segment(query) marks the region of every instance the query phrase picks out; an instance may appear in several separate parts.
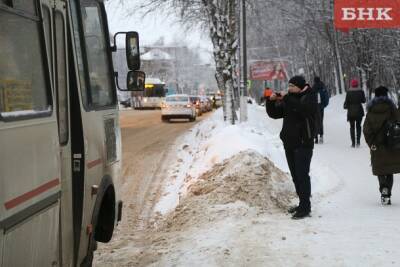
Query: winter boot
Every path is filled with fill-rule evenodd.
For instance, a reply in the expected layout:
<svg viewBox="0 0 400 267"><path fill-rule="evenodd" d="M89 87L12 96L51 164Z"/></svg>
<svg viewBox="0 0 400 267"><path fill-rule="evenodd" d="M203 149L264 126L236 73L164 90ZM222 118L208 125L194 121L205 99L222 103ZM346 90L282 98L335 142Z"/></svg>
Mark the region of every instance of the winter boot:
<svg viewBox="0 0 400 267"><path fill-rule="evenodd" d="M381 200L381 204L385 206L387 205L391 205L391 198L389 197L383 197L382 195Z"/></svg>
<svg viewBox="0 0 400 267"><path fill-rule="evenodd" d="M317 144L318 144L319 140L318 141L318 136L316 136L314 140L314 143Z"/></svg>
<svg viewBox="0 0 400 267"><path fill-rule="evenodd" d="M383 188L381 194L381 204L384 205L391 205L391 200L389 195L389 191L388 188Z"/></svg>
<svg viewBox="0 0 400 267"><path fill-rule="evenodd" d="M307 217L311 217L310 214L310 210L301 209L297 209L297 211L293 214L292 219L296 220L303 219Z"/></svg>
<svg viewBox="0 0 400 267"><path fill-rule="evenodd" d="M321 135L319 139L319 143L322 144L324 143L323 136Z"/></svg>
<svg viewBox="0 0 400 267"><path fill-rule="evenodd" d="M293 214L296 212L297 212L297 211L299 207L297 206L293 206L288 209L288 213Z"/></svg>

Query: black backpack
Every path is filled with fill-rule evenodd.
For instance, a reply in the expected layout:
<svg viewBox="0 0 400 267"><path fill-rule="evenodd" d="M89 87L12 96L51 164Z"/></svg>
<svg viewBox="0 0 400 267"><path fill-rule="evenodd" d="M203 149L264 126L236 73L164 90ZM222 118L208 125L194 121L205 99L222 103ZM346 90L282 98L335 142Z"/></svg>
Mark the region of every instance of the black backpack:
<svg viewBox="0 0 400 267"><path fill-rule="evenodd" d="M320 92L321 103L324 108L326 108L329 104L329 98L330 98L328 90L324 87Z"/></svg>
<svg viewBox="0 0 400 267"><path fill-rule="evenodd" d="M396 121L392 122L388 122L386 123L385 140L385 145L386 145L388 149L396 150L400 149L400 121Z"/></svg>
<svg viewBox="0 0 400 267"><path fill-rule="evenodd" d="M374 144L375 140L379 133L383 130L384 134L384 145L387 149L394 150L400 150L400 121L394 121L390 122L387 120L385 120L382 125L380 129L377 131L372 140L372 144L371 149L375 151L378 147Z"/></svg>

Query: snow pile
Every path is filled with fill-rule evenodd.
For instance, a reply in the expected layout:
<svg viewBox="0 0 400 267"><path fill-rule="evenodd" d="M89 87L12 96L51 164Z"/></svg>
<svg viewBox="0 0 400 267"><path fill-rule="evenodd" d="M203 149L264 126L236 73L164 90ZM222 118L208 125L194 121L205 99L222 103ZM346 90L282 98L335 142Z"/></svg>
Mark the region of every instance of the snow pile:
<svg viewBox="0 0 400 267"><path fill-rule="evenodd" d="M274 166L272 162L253 151L244 151L226 160L221 164L217 164L213 168L202 175L192 185L188 187L188 192L186 196L182 198L179 205L172 213L168 215L165 223L169 230L181 231L183 226L192 226L218 219L220 211L215 211L215 206L219 205L220 209L229 211L229 207L223 207L222 205L231 205L241 201L243 205L256 208L262 211L270 211L278 208L287 209L293 194L290 182L287 176Z"/></svg>
<svg viewBox="0 0 400 267"><path fill-rule="evenodd" d="M273 120L268 118L264 108L256 105L248 105L249 122L234 125L230 125L222 121L222 109L217 110L211 117L195 126L188 134L178 139L177 142L176 160L167 174L166 186L161 199L155 207L155 211L162 214L165 214L174 209L179 203L179 199L187 194L188 187L195 183L200 176L225 160L243 151L250 150L256 152L272 161L274 165L285 173L290 177L282 143L279 137L279 133L281 129L282 120ZM339 175L330 166L330 162L323 159L318 159L318 161L313 160L311 167L312 186L315 193L312 198L317 199L333 192L336 192L338 188L342 183Z"/></svg>

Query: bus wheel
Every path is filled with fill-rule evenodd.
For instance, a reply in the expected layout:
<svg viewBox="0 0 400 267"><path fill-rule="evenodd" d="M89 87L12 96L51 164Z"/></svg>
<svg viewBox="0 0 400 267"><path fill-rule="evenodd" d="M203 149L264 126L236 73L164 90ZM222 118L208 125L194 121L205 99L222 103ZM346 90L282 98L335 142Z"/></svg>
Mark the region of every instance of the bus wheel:
<svg viewBox="0 0 400 267"><path fill-rule="evenodd" d="M196 120L196 116L192 116L194 117L190 117L189 120L190 122L194 122Z"/></svg>

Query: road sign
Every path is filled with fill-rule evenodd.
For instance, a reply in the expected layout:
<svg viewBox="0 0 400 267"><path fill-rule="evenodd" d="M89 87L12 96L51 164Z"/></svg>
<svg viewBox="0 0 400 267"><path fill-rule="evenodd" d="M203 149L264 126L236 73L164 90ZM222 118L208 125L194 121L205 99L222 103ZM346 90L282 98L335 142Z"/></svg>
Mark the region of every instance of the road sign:
<svg viewBox="0 0 400 267"><path fill-rule="evenodd" d="M252 80L286 80L287 78L286 70L285 65L283 62L273 61L259 61L252 63L250 66L250 76Z"/></svg>

